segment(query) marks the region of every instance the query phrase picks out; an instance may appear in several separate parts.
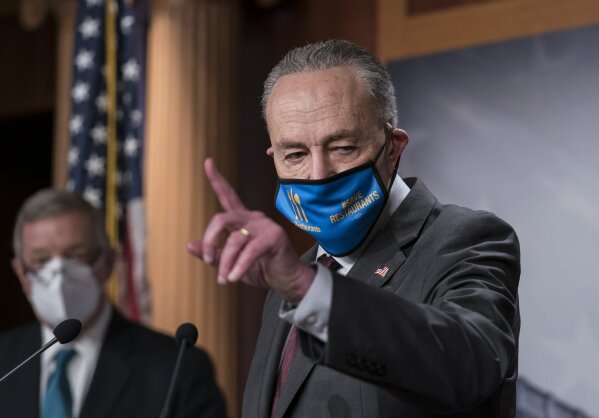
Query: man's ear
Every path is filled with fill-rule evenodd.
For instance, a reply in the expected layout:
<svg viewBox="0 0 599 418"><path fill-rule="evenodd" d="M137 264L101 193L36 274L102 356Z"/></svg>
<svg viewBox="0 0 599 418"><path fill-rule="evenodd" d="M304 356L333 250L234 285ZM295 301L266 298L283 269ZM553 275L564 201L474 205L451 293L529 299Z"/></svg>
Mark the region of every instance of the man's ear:
<svg viewBox="0 0 599 418"><path fill-rule="evenodd" d="M273 157L274 153L273 147L271 146L267 148L266 153L268 156Z"/></svg>
<svg viewBox="0 0 599 418"><path fill-rule="evenodd" d="M116 251L111 248L102 256L101 264L98 266L98 270L96 271L97 279L99 280L99 284L102 286L107 282L114 269L116 258Z"/></svg>
<svg viewBox="0 0 599 418"><path fill-rule="evenodd" d="M30 282L25 273L22 264L16 257L11 260L11 266L13 270L18 278L21 284L23 291L26 295L29 295L31 290Z"/></svg>
<svg viewBox="0 0 599 418"><path fill-rule="evenodd" d="M393 129L390 135L391 142L390 140L391 145L388 149L387 153L388 161L390 161L390 168L391 172L388 174L392 175L400 157L403 152L409 141L407 132L401 129L397 128L393 128Z"/></svg>

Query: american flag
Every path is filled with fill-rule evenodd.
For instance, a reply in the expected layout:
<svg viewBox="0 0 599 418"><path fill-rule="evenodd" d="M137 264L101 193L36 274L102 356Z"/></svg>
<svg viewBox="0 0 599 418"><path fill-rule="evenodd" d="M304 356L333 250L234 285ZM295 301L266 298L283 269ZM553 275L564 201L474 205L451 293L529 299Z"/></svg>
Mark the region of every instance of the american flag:
<svg viewBox="0 0 599 418"><path fill-rule="evenodd" d="M124 0L97 0L79 0L73 63L72 107L69 125L71 145L68 155L69 177L67 188L83 195L90 203L104 211L108 233L121 256L116 277L117 284L112 286L113 301L132 319L148 323L151 313L149 288L146 273L146 236L142 176L144 141L144 58L145 28L143 22L136 22L138 8L147 2L136 2L135 6ZM116 50L112 50L106 45L116 45Z"/></svg>
<svg viewBox="0 0 599 418"><path fill-rule="evenodd" d="M385 266L381 267L383 268L378 268L374 273L374 275L377 275L384 278L389 271L389 267Z"/></svg>

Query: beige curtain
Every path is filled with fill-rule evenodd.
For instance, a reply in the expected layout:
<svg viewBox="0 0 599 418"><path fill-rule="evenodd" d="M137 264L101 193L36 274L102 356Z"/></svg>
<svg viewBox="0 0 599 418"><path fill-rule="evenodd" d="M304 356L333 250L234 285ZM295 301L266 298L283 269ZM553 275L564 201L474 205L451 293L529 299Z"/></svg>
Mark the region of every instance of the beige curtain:
<svg viewBox="0 0 599 418"><path fill-rule="evenodd" d="M236 123L235 104L232 97L235 74L235 53L238 12L236 2L223 0L155 0L152 5L152 17L148 42L148 94L146 164L146 187L149 242L148 255L153 304L153 323L159 329L172 333L181 322L194 322L199 328L199 344L207 349L215 362L218 380L227 397L230 415L237 416L236 348L237 324L237 288L217 286L215 270L187 254L185 247L187 240L200 237L212 215L220 209L203 173L203 159L213 156L221 170L229 179L235 179L234 127Z"/></svg>

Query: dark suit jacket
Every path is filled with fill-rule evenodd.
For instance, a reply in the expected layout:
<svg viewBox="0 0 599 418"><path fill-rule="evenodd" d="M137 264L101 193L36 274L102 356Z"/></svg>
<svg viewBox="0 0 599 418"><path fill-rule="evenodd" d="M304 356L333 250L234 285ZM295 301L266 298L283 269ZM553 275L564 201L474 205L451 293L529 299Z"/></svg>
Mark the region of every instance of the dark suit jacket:
<svg viewBox="0 0 599 418"><path fill-rule="evenodd" d="M512 228L492 214L439 203L418 179L406 179L411 191L385 226L380 230L345 278L333 273L333 292L327 344L323 343L303 332L299 332L301 348L295 360L274 417L458 417L503 418L515 416L515 386L517 374L517 344L520 325L517 292L520 270L518 240ZM262 325L245 392L243 408L244 417L269 417L280 354L290 326L277 316L282 299L272 291L265 302ZM374 273L376 269L388 267L390 271L383 277ZM306 261L314 261L315 247L304 256Z"/></svg>
<svg viewBox="0 0 599 418"><path fill-rule="evenodd" d="M114 310L98 360L97 366L80 414L80 418L121 417L125 418L134 417L146 418L159 416L165 399L178 352L178 347L174 339L131 322ZM178 387L173 400L173 417L206 417L221 418L226 416L224 400L215 382L211 363L205 352L195 348L186 352L180 372ZM38 418L39 412L40 360L34 360L0 384L0 416L18 418ZM18 364L41 346L41 330L39 324L34 322L0 335L0 371L2 375Z"/></svg>

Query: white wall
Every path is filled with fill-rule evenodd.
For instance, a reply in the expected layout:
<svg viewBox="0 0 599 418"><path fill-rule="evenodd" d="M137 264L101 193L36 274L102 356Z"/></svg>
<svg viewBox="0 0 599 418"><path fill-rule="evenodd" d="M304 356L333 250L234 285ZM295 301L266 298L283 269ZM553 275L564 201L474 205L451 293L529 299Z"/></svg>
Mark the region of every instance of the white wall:
<svg viewBox="0 0 599 418"><path fill-rule="evenodd" d="M409 132L410 142L399 167L401 176L419 176L440 201L492 211L513 225L521 241L522 267L520 298L522 325L520 340L520 374L565 401L599 417L599 26L590 27L392 63L390 68L397 90L400 126Z"/></svg>

